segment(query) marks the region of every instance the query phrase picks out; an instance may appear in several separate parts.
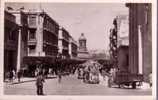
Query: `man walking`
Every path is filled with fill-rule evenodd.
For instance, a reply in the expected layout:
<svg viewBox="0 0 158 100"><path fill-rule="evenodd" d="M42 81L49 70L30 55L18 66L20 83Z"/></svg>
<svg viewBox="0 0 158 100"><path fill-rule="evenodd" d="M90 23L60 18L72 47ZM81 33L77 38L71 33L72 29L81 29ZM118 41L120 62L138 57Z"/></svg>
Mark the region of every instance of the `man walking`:
<svg viewBox="0 0 158 100"><path fill-rule="evenodd" d="M37 76L36 83L37 91L37 95L44 95L43 92L43 87L44 79L42 74L40 74Z"/></svg>

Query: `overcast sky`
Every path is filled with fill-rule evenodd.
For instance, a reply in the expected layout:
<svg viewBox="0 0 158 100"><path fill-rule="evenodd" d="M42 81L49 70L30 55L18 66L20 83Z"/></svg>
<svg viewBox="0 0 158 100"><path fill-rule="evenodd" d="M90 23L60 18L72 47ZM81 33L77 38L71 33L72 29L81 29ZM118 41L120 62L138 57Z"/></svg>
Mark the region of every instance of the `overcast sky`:
<svg viewBox="0 0 158 100"><path fill-rule="evenodd" d="M122 3L97 3L9 3L5 4L8 6L8 5L16 9L17 9L23 6L27 9L37 9L42 8L46 12L57 22L67 30L71 34L74 39L78 41L79 36L80 38L81 33L84 33L86 38L87 38L87 47L89 50L92 49L102 49L106 50L108 49L109 41L109 31L111 27L113 27L112 23L114 18L118 15L128 15L128 8Z"/></svg>

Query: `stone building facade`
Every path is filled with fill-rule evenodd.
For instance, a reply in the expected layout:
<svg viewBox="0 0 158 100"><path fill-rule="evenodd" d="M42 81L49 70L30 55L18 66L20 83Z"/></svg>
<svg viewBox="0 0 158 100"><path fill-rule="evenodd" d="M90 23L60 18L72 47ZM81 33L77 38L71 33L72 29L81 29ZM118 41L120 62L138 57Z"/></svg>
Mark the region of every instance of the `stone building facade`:
<svg viewBox="0 0 158 100"><path fill-rule="evenodd" d="M151 16L152 11L151 9L152 5L149 3L142 3L138 4L134 3L127 3L126 5L129 9L129 63L130 67L129 67L132 73L139 73L144 75L144 80L147 81L148 81L148 76L152 71L152 25L151 21L152 15Z"/></svg>
<svg viewBox="0 0 158 100"><path fill-rule="evenodd" d="M16 72L17 68L17 63L18 47L18 33L19 27L17 23L16 25L16 17L12 14L5 10L4 13L4 75L5 77L6 73L12 70L15 70Z"/></svg>

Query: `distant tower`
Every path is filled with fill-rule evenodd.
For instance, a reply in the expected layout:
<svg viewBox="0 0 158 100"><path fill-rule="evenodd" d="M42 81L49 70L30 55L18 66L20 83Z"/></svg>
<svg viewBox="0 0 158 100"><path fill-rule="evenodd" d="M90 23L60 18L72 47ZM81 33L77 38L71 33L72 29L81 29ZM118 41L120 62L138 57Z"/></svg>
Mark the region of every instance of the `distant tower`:
<svg viewBox="0 0 158 100"><path fill-rule="evenodd" d="M89 59L90 57L89 53L88 52L86 44L87 40L82 32L81 35L79 39L79 45L78 54L78 58L83 59Z"/></svg>
<svg viewBox="0 0 158 100"><path fill-rule="evenodd" d="M81 33L81 35L79 39L79 51L82 52L87 52L86 41L86 37L85 39L84 33Z"/></svg>

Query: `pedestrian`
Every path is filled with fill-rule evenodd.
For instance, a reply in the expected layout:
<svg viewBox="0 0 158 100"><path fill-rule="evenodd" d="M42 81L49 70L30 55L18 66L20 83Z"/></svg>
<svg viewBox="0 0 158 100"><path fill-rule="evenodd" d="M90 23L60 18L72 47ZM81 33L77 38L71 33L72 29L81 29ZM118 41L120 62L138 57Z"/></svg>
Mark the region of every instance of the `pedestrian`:
<svg viewBox="0 0 158 100"><path fill-rule="evenodd" d="M62 75L61 71L58 71L58 83L61 83Z"/></svg>
<svg viewBox="0 0 158 100"><path fill-rule="evenodd" d="M40 74L37 76L36 83L37 91L37 95L44 95L43 90L43 83L45 82L42 74Z"/></svg>
<svg viewBox="0 0 158 100"><path fill-rule="evenodd" d="M152 71L149 75L149 86L152 87Z"/></svg>
<svg viewBox="0 0 158 100"><path fill-rule="evenodd" d="M13 80L13 72L14 71L10 70L9 75L9 81L12 82Z"/></svg>
<svg viewBox="0 0 158 100"><path fill-rule="evenodd" d="M18 82L20 82L21 77L22 75L22 71L20 69L17 73Z"/></svg>
<svg viewBox="0 0 158 100"><path fill-rule="evenodd" d="M12 80L16 79L16 73L14 69L13 68L12 73L13 75Z"/></svg>

